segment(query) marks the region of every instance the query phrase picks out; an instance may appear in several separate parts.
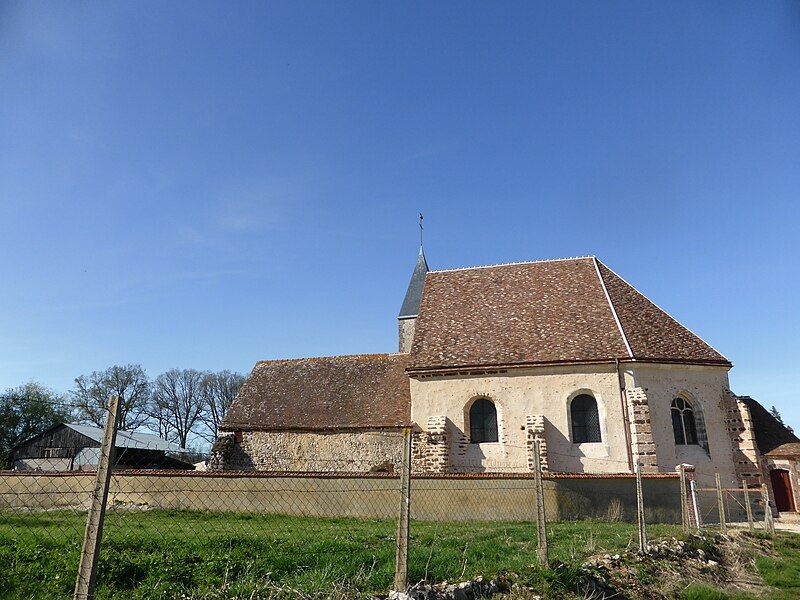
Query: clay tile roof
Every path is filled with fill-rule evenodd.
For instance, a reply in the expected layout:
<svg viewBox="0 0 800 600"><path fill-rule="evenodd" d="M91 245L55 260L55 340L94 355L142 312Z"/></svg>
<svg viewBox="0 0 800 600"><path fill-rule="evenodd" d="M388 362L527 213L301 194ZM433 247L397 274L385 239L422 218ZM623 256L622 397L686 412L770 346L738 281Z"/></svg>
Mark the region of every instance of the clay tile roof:
<svg viewBox="0 0 800 600"><path fill-rule="evenodd" d="M410 423L410 400L409 381L405 372L409 358L409 354L373 354L270 361L263 361L256 364L226 416L221 426L222 430L249 429L263 430L280 429L323 430L337 428L373 428L402 426Z"/></svg>
<svg viewBox="0 0 800 600"><path fill-rule="evenodd" d="M612 359L693 362L729 365L728 360L656 306L631 286L593 257L576 258L429 272L426 277L411 355L410 371L448 368L607 361Z"/></svg>
<svg viewBox="0 0 800 600"><path fill-rule="evenodd" d="M792 442L783 444L772 450L765 455L770 458L800 458L800 442Z"/></svg>
<svg viewBox="0 0 800 600"><path fill-rule="evenodd" d="M748 396L739 396L740 400L745 403L750 412L756 444L762 454L771 456L776 455L777 449L787 446L783 451L789 451L792 446L796 446L800 441L796 435L774 417L770 412L754 399Z"/></svg>

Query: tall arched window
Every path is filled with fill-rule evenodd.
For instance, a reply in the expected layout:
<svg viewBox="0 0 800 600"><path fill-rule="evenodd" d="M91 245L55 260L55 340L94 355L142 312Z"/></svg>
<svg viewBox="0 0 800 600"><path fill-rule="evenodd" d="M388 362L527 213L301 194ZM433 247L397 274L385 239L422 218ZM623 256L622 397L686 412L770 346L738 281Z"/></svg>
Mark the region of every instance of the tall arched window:
<svg viewBox="0 0 800 600"><path fill-rule="evenodd" d="M482 398L475 401L470 408L469 413L470 435L470 442L475 443L498 442L498 436L497 413L494 404L488 399Z"/></svg>
<svg viewBox="0 0 800 600"><path fill-rule="evenodd" d="M672 402L671 409L672 421L675 443L678 445L699 445L695 415L693 408L684 398L676 397Z"/></svg>
<svg viewBox="0 0 800 600"><path fill-rule="evenodd" d="M601 442L601 435L598 408L596 400L591 395L585 394L580 394L573 399L570 407L573 439L573 443L578 443Z"/></svg>

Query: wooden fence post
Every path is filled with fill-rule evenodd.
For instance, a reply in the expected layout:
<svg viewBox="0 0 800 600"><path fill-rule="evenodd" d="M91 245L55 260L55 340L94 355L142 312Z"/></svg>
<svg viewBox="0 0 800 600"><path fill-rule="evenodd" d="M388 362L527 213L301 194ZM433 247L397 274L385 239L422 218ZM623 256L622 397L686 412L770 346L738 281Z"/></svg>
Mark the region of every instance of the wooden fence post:
<svg viewBox="0 0 800 600"><path fill-rule="evenodd" d="M412 429L406 426L403 430L403 448L400 478L400 500L396 541L396 559L394 583L394 590L400 592L406 592L408 587L408 555L409 533L410 503L410 480L412 445Z"/></svg>
<svg viewBox="0 0 800 600"><path fill-rule="evenodd" d="M749 530L752 533L754 530L754 526L752 510L750 503L749 489L746 478L742 480L744 496L744 500Z"/></svg>
<svg viewBox="0 0 800 600"><path fill-rule="evenodd" d="M774 536L775 531L774 522L768 488L766 484L762 483L761 488L762 500L764 505L765 517L765 528L771 536Z"/></svg>
<svg viewBox="0 0 800 600"><path fill-rule="evenodd" d="M534 440L534 478L536 499L537 521L537 556L540 563L543 567L548 568L549 564L546 525L546 518L542 477L542 469L540 449L540 440Z"/></svg>
<svg viewBox="0 0 800 600"><path fill-rule="evenodd" d="M77 576L74 594L74 600L92 600L97 576L97 564L101 541L107 499L111 474L117 428L119 397L113 394L109 400L108 410L104 430L91 505L88 513L79 568Z"/></svg>
<svg viewBox="0 0 800 600"><path fill-rule="evenodd" d="M720 477L719 473L715 473L716 488L719 516L720 526L720 530L722 534L727 534L727 527L724 503Z"/></svg>
<svg viewBox="0 0 800 600"><path fill-rule="evenodd" d="M641 469L641 466L637 458L636 467L636 484L637 506L637 515L639 539L639 548L640 552L646 552L647 548L647 541L645 521L645 512L644 508Z"/></svg>
<svg viewBox="0 0 800 600"><path fill-rule="evenodd" d="M684 464L679 464L680 488L681 511L682 523L682 528L684 533L688 533L690 525L690 519L688 509L688 503L686 483L686 476Z"/></svg>

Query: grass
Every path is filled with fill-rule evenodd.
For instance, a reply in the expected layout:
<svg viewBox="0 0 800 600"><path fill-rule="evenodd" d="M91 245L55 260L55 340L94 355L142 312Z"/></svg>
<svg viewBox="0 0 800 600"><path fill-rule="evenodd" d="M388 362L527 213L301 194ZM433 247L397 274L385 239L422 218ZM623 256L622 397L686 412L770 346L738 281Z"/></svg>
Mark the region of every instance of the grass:
<svg viewBox="0 0 800 600"><path fill-rule="evenodd" d="M770 554L758 553L755 557L755 564L758 572L766 585L770 588L766 595L756 596L746 593L734 593L726 592L705 584L693 584L686 588L681 596L682 600L753 600L766 597L772 600L787 600L800 598L800 535L778 532L772 541ZM763 532L757 532L754 537L763 540L771 539Z"/></svg>
<svg viewBox="0 0 800 600"><path fill-rule="evenodd" d="M776 536L772 547L777 556L760 556L756 558L756 567L766 583L776 589L776 594L772 597L783 599L800 598L800 535L783 533Z"/></svg>
<svg viewBox="0 0 800 600"><path fill-rule="evenodd" d="M388 521L169 511L108 512L99 567L97 599L189 598L288 598L341 590L340 598L387 591L392 585L394 565L394 522ZM599 552L619 552L636 544L636 528L632 524L583 521L552 523L548 535L551 560L564 562L574 567L545 571L535 564L535 526L530 523L508 522L430 523L414 521L409 556L410 580L461 580L475 576L513 573L554 593L574 585L577 565L587 556ZM42 513L0 513L0 597L14 599L71 598L85 515L62 511ZM652 524L647 530L651 537L677 535L679 527Z"/></svg>

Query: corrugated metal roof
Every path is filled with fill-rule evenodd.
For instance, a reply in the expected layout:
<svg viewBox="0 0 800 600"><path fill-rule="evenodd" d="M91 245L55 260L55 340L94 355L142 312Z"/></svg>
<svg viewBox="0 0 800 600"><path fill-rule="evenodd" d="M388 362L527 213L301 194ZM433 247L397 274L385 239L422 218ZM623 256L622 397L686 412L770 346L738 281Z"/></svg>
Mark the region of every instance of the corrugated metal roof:
<svg viewBox="0 0 800 600"><path fill-rule="evenodd" d="M175 452L179 452L182 450L179 445L168 441L155 434L142 433L138 432L118 431L117 433L115 447L123 448L157 450ZM65 426L99 443L102 442L103 434L103 429L93 426L85 425L74 423L65 423Z"/></svg>

